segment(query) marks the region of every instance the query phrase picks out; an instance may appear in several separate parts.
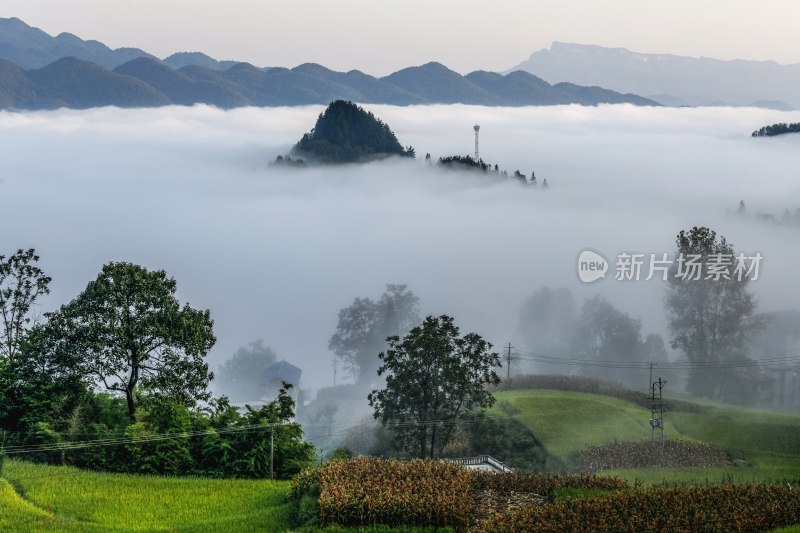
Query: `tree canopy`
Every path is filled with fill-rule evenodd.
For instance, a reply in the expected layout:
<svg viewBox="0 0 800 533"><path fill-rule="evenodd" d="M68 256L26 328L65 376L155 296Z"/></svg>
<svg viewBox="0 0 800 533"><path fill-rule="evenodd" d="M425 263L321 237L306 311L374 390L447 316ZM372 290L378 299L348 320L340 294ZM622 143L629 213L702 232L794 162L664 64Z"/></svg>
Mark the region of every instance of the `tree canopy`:
<svg viewBox="0 0 800 533"><path fill-rule="evenodd" d="M490 169L490 165L484 162L482 159L476 160L472 157L468 155L462 156L455 155L451 156L441 157L438 160L438 164L443 167L446 167L462 169L477 170L484 172L488 172Z"/></svg>
<svg viewBox="0 0 800 533"><path fill-rule="evenodd" d="M387 337L403 335L419 320L419 298L404 285L387 284L385 292L377 302L367 298L356 298L350 306L340 310L336 332L329 339L329 348L345 365L357 382L368 383L375 378L379 364L378 353L386 348Z"/></svg>
<svg viewBox="0 0 800 533"><path fill-rule="evenodd" d="M301 139L293 148L294 153L325 163L351 163L391 156L414 157L416 153L412 147L403 148L389 126L369 112L349 101L338 100L331 103L324 112L320 114L314 128Z"/></svg>
<svg viewBox="0 0 800 533"><path fill-rule="evenodd" d="M374 410L374 417L393 430L399 446L423 458L439 456L451 437L459 419L467 412L481 412L494 404L494 398L485 386L500 384L500 379L495 370L500 364L499 354L491 351L492 345L475 332L462 336L452 317L444 315L438 317L428 316L421 325L414 327L402 340L397 336L389 337L389 348L378 355L382 364L377 373L386 376L386 386L382 389L372 391L367 397Z"/></svg>
<svg viewBox="0 0 800 533"><path fill-rule="evenodd" d="M765 126L751 133L753 137L764 137L781 135L791 133L800 133L800 123L778 123L766 126Z"/></svg>
<svg viewBox="0 0 800 533"><path fill-rule="evenodd" d="M672 335L672 347L683 351L691 363L697 366L691 370L686 390L696 395L725 399L737 394L737 380L731 369L723 368L720 363L746 360L747 347L751 338L765 324L755 316L757 304L755 298L748 290L751 279L747 276L740 277L733 275L710 280L707 274L687 276L688 268L686 259L694 256L696 264L707 265L714 257L734 259L734 247L708 227L694 227L688 231L680 231L676 239L677 253L681 260L675 262L671 268L665 302L669 329Z"/></svg>
<svg viewBox="0 0 800 533"><path fill-rule="evenodd" d="M263 340L259 339L244 347L240 347L233 356L220 366L214 380L214 390L227 395L234 402L259 400L265 392L261 384L261 377L265 369L276 362L277 357L274 351L269 347L264 345Z"/></svg>
<svg viewBox="0 0 800 533"><path fill-rule="evenodd" d="M42 295L49 293L49 284L51 280L37 264L40 259L34 249L20 250L8 257L0 254L0 318L2 329L0 333L0 357L13 359L19 349L19 343L32 320L32 309L37 299Z"/></svg>
<svg viewBox="0 0 800 533"><path fill-rule="evenodd" d="M152 393L169 397L190 406L211 396L206 389L213 376L204 359L216 340L213 334L210 312L196 310L185 304L182 308L175 296L176 282L163 271L150 271L138 265L112 262L104 266L95 280L90 282L80 295L54 313L47 315L48 320L40 340L40 349L52 353L57 359L77 365L88 380L101 384L108 390L124 394L131 418L135 412L135 393L140 386Z"/></svg>

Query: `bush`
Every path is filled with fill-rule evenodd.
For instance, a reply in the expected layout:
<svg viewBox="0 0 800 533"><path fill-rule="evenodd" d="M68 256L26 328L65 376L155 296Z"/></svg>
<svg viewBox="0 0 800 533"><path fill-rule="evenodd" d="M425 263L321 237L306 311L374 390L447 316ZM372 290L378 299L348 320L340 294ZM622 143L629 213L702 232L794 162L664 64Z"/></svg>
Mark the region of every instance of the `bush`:
<svg viewBox="0 0 800 533"><path fill-rule="evenodd" d="M321 468L312 468L303 471L294 476L292 479L290 491L288 495L288 500L293 506L293 518L294 526L300 528L316 530L319 523L319 484L321 472Z"/></svg>
<svg viewBox="0 0 800 533"><path fill-rule="evenodd" d="M302 472L293 479L289 497L295 504L296 521L299 526L311 524L312 501L317 497L319 525L368 526L368 525L448 527L461 531L479 520L520 505L537 504L553 500L556 490L564 488L614 490L626 488L625 482L617 478L602 478L588 475L500 474L469 470L459 465L442 461L416 460L405 462L393 459L374 459L361 458L344 461L335 461L314 469Z"/></svg>
<svg viewBox="0 0 800 533"><path fill-rule="evenodd" d="M651 440L647 440L632 442L621 442L600 446L589 446L580 455L579 461L583 468L591 471L604 469L629 468L711 467L733 467L733 461L728 453L710 444L681 440L668 439L663 442Z"/></svg>
<svg viewBox="0 0 800 533"><path fill-rule="evenodd" d="M627 482L617 477L601 477L585 474L563 474L559 475L534 473L524 474L510 473L502 474L480 471L472 471L471 489L473 493L485 491L492 491L509 494L514 493L532 493L552 501L557 490L569 488L574 489L621 490L628 488Z"/></svg>
<svg viewBox="0 0 800 533"><path fill-rule="evenodd" d="M599 498L567 500L535 507L520 508L510 513L496 515L478 525L480 531L505 532L534 531L544 533L574 531L615 532L675 531L712 532L745 531L749 532L766 531L797 523L800 518L800 492L787 486L749 485L731 485L666 489L653 489L646 491L624 491Z"/></svg>
<svg viewBox="0 0 800 533"><path fill-rule="evenodd" d="M538 506L554 500L557 494L561 494L566 490L583 493L590 491L622 490L628 487L622 479L612 477L604 478L586 475L516 474L494 474L489 472L475 471L472 475L471 491L472 495L472 509L470 513L473 523L487 519L499 514L506 514L522 507Z"/></svg>
<svg viewBox="0 0 800 533"><path fill-rule="evenodd" d="M467 505L469 501L470 471L454 463L426 460L415 460L408 462L391 459L370 459L360 458L347 461L334 461L321 468L320 478L319 516L321 525L336 524L348 526L382 524L393 526L397 525L426 526L463 528L468 520Z"/></svg>

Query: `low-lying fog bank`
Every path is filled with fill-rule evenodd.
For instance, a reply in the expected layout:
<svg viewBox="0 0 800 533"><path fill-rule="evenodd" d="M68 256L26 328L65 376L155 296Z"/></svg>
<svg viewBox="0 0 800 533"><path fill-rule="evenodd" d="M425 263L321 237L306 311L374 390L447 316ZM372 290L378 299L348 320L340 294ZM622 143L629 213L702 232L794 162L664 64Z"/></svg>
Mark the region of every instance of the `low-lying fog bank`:
<svg viewBox="0 0 800 533"><path fill-rule="evenodd" d="M796 287L800 253L800 227L759 220L757 213L780 215L800 207L800 179L797 175L800 136L753 140L748 134L767 123L800 121L800 114L741 108L669 109L626 106L507 108L456 106L407 107L365 106L392 127L402 144L415 146L418 160L296 170L268 165L312 127L321 107L220 110L203 106L136 110L105 109L27 113L0 113L0 255L35 246L53 283L41 311L48 311L76 296L108 260L129 261L164 270L177 279L180 299L211 310L218 342L212 353L212 368L257 337L304 370L304 389L332 385L328 339L336 327L337 312L358 296L378 297L387 283L405 283L420 297L423 314L452 314L464 330L474 330L500 345L514 339L522 301L541 286L568 286L579 300L600 292L620 309L643 320L643 332L664 332L663 285L660 281L621 282L610 279L583 286L576 276L576 255L587 246L613 258L618 252L672 253L676 232L694 225L708 225L729 239L740 252L760 252L764 257L760 279L752 285L763 312L800 307ZM441 172L425 164L422 157L472 153L474 123L481 124L480 156L504 169L548 179L548 191L457 172ZM743 199L746 217L728 215Z"/></svg>

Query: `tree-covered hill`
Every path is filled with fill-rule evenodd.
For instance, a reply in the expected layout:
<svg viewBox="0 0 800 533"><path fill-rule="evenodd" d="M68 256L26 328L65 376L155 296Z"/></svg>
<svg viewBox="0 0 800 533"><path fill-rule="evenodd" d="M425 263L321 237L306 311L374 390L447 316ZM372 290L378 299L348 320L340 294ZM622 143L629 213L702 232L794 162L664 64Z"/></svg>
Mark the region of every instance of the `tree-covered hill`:
<svg viewBox="0 0 800 533"><path fill-rule="evenodd" d="M81 109L99 106L114 105L122 107L154 107L173 103L165 95L140 79L115 73L93 63L68 56L38 70L28 71L28 76L33 82L36 88L37 99L42 107L68 107Z"/></svg>
<svg viewBox="0 0 800 533"><path fill-rule="evenodd" d="M760 128L752 133L752 137L767 137L781 135L789 133L800 133L800 123L793 123L789 124L785 123L777 123Z"/></svg>
<svg viewBox="0 0 800 533"><path fill-rule="evenodd" d="M154 57L140 49L128 48L111 49L104 44L94 40L83 40L71 33L62 33L56 36L52 36L39 29L30 26L18 18L0 18L0 57L16 64L25 69L35 69L43 67L65 57L74 57L95 63L108 69L112 69L119 65L138 57Z"/></svg>
<svg viewBox="0 0 800 533"><path fill-rule="evenodd" d="M390 83L408 91L413 91L429 102L450 103L482 104L492 100L492 94L462 76L439 63L433 62L420 66L405 68L382 79L382 81Z"/></svg>
<svg viewBox="0 0 800 533"><path fill-rule="evenodd" d="M295 145L293 152L297 155L325 163L350 163L393 156L414 157L414 151L411 147L404 149L389 126L369 112L349 101L338 100L331 103L319 117L314 128Z"/></svg>
<svg viewBox="0 0 800 533"><path fill-rule="evenodd" d="M0 59L0 108L14 107L15 105L30 105L36 98L34 84L22 69L13 63Z"/></svg>
<svg viewBox="0 0 800 533"><path fill-rule="evenodd" d="M635 105L646 106L655 104L652 100L634 94L628 93L623 94L597 86L583 86L565 82L554 84L553 88L562 94L572 102L587 105L595 105L598 103L619 104L624 103L630 103Z"/></svg>
<svg viewBox="0 0 800 533"><path fill-rule="evenodd" d="M176 70L154 59L143 57L124 64L114 69L115 73L136 78L147 83L151 86L165 95L173 102L180 105L190 105L200 102L212 101L225 108L249 105L249 101L239 92L225 84L209 80L195 80L180 70Z"/></svg>
<svg viewBox="0 0 800 533"><path fill-rule="evenodd" d="M506 105L555 105L572 103L571 99L540 78L523 71L516 71L504 76L498 73L482 71L477 71L467 75L466 79L505 101Z"/></svg>

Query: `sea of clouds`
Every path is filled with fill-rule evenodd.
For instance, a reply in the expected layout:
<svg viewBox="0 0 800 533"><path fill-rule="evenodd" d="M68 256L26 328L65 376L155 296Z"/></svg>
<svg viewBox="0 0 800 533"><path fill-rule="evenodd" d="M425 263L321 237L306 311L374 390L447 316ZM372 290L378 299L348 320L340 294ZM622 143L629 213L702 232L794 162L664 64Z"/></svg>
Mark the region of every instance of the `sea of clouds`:
<svg viewBox="0 0 800 533"><path fill-rule="evenodd" d="M366 107L390 125L403 145L414 145L419 159L298 170L269 166L311 128L323 107L217 109L205 106L126 110L111 108L20 113L0 112L0 254L35 246L54 283L39 311L49 311L75 297L108 261L131 261L175 276L181 300L212 311L218 342L211 355L212 368L250 341L261 338L281 356L305 368L304 387L331 385L331 357L326 344L336 325L338 311L358 296L380 297L385 283L405 283L421 297L423 314L452 314L464 330L476 331L499 345L515 339L520 305L532 291L544 285L569 287L579 300L599 292L624 311L642 319L644 332L664 332L663 282L620 282L610 278L586 286L575 275L578 252L589 247L613 259L619 252L672 253L676 232L694 225L710 225L742 251L764 255L760 280L753 285L763 311L799 308L800 228L758 221L757 212L776 215L800 207L800 135L755 140L748 134L767 123L800 121L800 114L745 108L646 108L634 106L495 108L456 105L408 107L370 105ZM461 172L444 172L424 164L423 155L472 154L474 123L481 124L480 153L487 162L548 180L548 191ZM746 202L748 217L730 216L741 199Z"/></svg>

